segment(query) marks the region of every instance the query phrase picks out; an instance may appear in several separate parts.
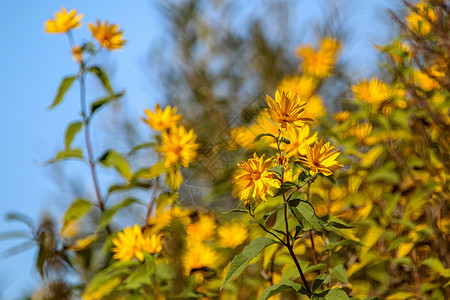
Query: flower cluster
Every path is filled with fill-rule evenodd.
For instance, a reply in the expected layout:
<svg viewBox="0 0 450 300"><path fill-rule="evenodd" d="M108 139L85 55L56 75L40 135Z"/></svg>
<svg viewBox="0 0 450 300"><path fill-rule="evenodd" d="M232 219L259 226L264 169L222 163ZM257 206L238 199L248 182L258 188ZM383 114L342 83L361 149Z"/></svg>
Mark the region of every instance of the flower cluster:
<svg viewBox="0 0 450 300"><path fill-rule="evenodd" d="M165 183L175 191L179 188L183 180L180 167L188 167L191 162L196 158L199 145L196 141L197 137L193 130L187 130L184 126L178 124L182 120L182 116L177 114L177 107L167 106L163 111L158 103L153 111L147 108L145 111L146 116L141 119L154 130L160 133L160 144L156 149L161 156L164 164L162 168L166 175Z"/></svg>
<svg viewBox="0 0 450 300"><path fill-rule="evenodd" d="M132 260L134 257L142 261L144 260L144 251L152 254L160 252L162 249L162 235L148 235L142 232L141 228L136 224L133 228L129 227L125 228L123 231L118 233L116 238L113 239L113 244L116 246L111 249L114 253L113 258L124 262Z"/></svg>

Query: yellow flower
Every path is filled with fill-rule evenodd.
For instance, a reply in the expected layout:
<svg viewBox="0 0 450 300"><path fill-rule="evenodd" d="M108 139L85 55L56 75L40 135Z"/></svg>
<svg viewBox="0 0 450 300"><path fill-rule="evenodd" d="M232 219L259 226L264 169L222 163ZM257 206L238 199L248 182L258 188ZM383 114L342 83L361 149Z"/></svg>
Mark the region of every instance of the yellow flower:
<svg viewBox="0 0 450 300"><path fill-rule="evenodd" d="M248 236L248 231L246 227L241 224L236 223L224 226L223 226L218 229L219 241L219 246L226 248L234 248L244 243Z"/></svg>
<svg viewBox="0 0 450 300"><path fill-rule="evenodd" d="M320 141L316 141L314 145L311 148L310 146L306 147L306 157L301 157L300 159L303 164L304 165L310 168L310 175L314 175L319 172L320 172L326 176L332 175L334 171L343 167L343 165L337 163L335 160L339 154L339 150L332 151L334 148L334 146L330 146L329 142L324 145L323 137Z"/></svg>
<svg viewBox="0 0 450 300"><path fill-rule="evenodd" d="M168 129L177 125L182 118L182 116L177 114L177 107L166 106L163 112L159 104L156 104L154 114L149 108L145 109L145 113L147 118L142 118L142 120L152 128L157 131L163 131Z"/></svg>
<svg viewBox="0 0 450 300"><path fill-rule="evenodd" d="M380 140L376 137L370 137L371 132L373 127L371 123L361 123L363 124L358 124L354 125L347 131L347 135L355 137L358 144L365 145L373 145L375 144Z"/></svg>
<svg viewBox="0 0 450 300"><path fill-rule="evenodd" d="M277 181L273 179L273 174L268 171L268 169L272 162L272 158L265 159L265 153L259 158L255 152L252 158L248 159L248 161L238 165L239 169L235 178L235 187L240 199L243 201L247 201L251 198L257 200L261 199L267 201L266 195L268 194L273 196L273 191L269 188L274 187L280 187Z"/></svg>
<svg viewBox="0 0 450 300"><path fill-rule="evenodd" d="M418 11L419 9L419 14L415 12L411 12L406 18L409 29L415 32L420 34L425 35L429 33L431 29L431 25L428 21L424 16L425 16L433 22L435 22L437 19L436 15L431 7L429 7L427 3L421 2L417 4Z"/></svg>
<svg viewBox="0 0 450 300"><path fill-rule="evenodd" d="M355 94L356 98L367 102L371 104L374 111L377 111L381 104L390 98L392 94L391 90L388 84L387 84L382 81L380 81L376 78L371 78L370 82L366 79L357 85L352 87L352 90Z"/></svg>
<svg viewBox="0 0 450 300"><path fill-rule="evenodd" d="M182 126L177 127L173 127L167 132L162 132L162 145L158 149L159 153L163 154L164 163L166 167L176 166L180 164L185 167L188 167L189 163L196 157L197 151L195 151L199 148L199 144L196 143L196 135L193 130L188 131Z"/></svg>
<svg viewBox="0 0 450 300"><path fill-rule="evenodd" d="M290 91L293 95L297 94L302 100L306 102L305 109L303 116L315 120L324 115L326 111L323 105L320 97L314 94L314 90L316 89L318 83L317 79L310 76L302 75L304 76L289 76L285 77L279 85L277 90L286 92Z"/></svg>
<svg viewBox="0 0 450 300"><path fill-rule="evenodd" d="M229 133L229 137L232 145L234 144L242 147L248 149L253 149L255 145L254 141L257 136L262 133L270 133L274 135L278 135L278 130L276 126L268 119L270 115L264 110L259 113L259 114L255 123L254 123L248 127L246 126L241 126L236 128L232 128ZM263 138L257 143L263 143L269 139Z"/></svg>
<svg viewBox="0 0 450 300"><path fill-rule="evenodd" d="M162 249L162 237L163 236L154 234L148 235L144 232L142 243L142 249L147 252L152 254L160 252Z"/></svg>
<svg viewBox="0 0 450 300"><path fill-rule="evenodd" d="M317 139L317 132L310 136L309 135L310 131L310 127L307 125L301 128L294 127L290 127L283 136L289 140L290 144L281 143L280 148L286 155L288 157L296 156L301 155L306 155L306 147L314 143ZM270 146L276 148L276 142Z"/></svg>
<svg viewBox="0 0 450 300"><path fill-rule="evenodd" d="M187 251L183 258L183 263L186 275L190 275L194 270L194 272L200 269L207 267L213 268L217 266L217 264L219 257L217 253L209 247L201 242L191 241L188 240L187 247Z"/></svg>
<svg viewBox="0 0 450 300"><path fill-rule="evenodd" d="M426 72L419 70L415 70L413 74L416 85L425 91L430 91L436 89L440 87L440 85L436 79L434 78L438 78L445 77L445 73L444 73L439 70L437 65L432 66L434 67L428 69Z"/></svg>
<svg viewBox="0 0 450 300"><path fill-rule="evenodd" d="M169 208L165 208L157 212L156 217L149 220L148 225L152 226L152 232L156 232L169 225L170 223L175 221L187 226L190 222L189 214L191 213L189 210L180 208L181 207L173 205Z"/></svg>
<svg viewBox="0 0 450 300"><path fill-rule="evenodd" d="M300 100L300 97L297 95L292 96L290 92L282 92L276 91L275 100L270 97L271 96L266 95L267 102L270 108L266 109L269 115L273 122L279 124L282 129L286 129L288 124L301 127L307 123L312 121L312 119L303 117L305 109L306 102Z"/></svg>
<svg viewBox="0 0 450 300"><path fill-rule="evenodd" d="M316 53L310 46L298 47L296 50L296 56L302 60L301 67L305 73L310 74L319 78L324 78L330 75L333 69L338 56L338 52L340 48L340 43L335 39L327 37L322 40L320 48Z"/></svg>
<svg viewBox="0 0 450 300"><path fill-rule="evenodd" d="M172 166L167 170L165 178L165 182L172 190L173 191L177 191L181 185L183 181L183 177L179 167L177 166Z"/></svg>
<svg viewBox="0 0 450 300"><path fill-rule="evenodd" d="M202 241L206 241L214 239L215 231L217 226L215 222L214 216L205 214L199 214L199 220L191 224L186 228L186 232L188 236L191 240Z"/></svg>
<svg viewBox="0 0 450 300"><path fill-rule="evenodd" d="M91 21L88 25L91 32L93 36L98 42L102 47L106 48L111 51L114 50L120 50L127 40L122 39L123 30L119 30L119 25L115 24L108 24L108 22L101 23L98 19L94 25Z"/></svg>
<svg viewBox="0 0 450 300"><path fill-rule="evenodd" d="M114 253L113 258L125 262L132 260L135 257L143 262L144 256L142 248L143 237L142 232L140 227L136 224L133 228L129 227L125 228L123 232L119 232L116 238L113 239L113 243L115 246L112 250Z"/></svg>
<svg viewBox="0 0 450 300"><path fill-rule="evenodd" d="M346 120L350 115L350 112L348 111L344 111L340 112L334 114L334 119L338 122L342 122Z"/></svg>
<svg viewBox="0 0 450 300"><path fill-rule="evenodd" d="M77 45L74 45L72 48L71 52L72 56L72 60L78 63L81 63L83 60L83 52L81 47Z"/></svg>
<svg viewBox="0 0 450 300"><path fill-rule="evenodd" d="M81 26L82 22L80 21L84 14L77 14L77 10L73 9L68 12L65 7L62 7L60 13L59 11L55 12L55 19L50 19L46 21L44 30L46 33L53 34L66 33L70 30L75 29Z"/></svg>

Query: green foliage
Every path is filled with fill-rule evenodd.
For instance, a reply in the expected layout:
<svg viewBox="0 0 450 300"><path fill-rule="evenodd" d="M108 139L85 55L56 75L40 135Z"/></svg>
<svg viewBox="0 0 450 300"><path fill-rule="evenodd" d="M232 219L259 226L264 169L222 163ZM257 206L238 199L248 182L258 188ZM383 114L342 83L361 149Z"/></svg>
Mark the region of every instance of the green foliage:
<svg viewBox="0 0 450 300"><path fill-rule="evenodd" d="M76 78L75 76L67 76L62 79L62 80L59 85L57 93L52 103L48 108L48 109L52 109L62 102L67 91L69 90Z"/></svg>
<svg viewBox="0 0 450 300"><path fill-rule="evenodd" d="M253 240L249 245L245 247L242 253L234 257L231 263L228 271L223 283L222 284L222 288L229 282L236 277L245 269L252 259L254 259L263 249L272 244L276 241L268 238L260 237Z"/></svg>

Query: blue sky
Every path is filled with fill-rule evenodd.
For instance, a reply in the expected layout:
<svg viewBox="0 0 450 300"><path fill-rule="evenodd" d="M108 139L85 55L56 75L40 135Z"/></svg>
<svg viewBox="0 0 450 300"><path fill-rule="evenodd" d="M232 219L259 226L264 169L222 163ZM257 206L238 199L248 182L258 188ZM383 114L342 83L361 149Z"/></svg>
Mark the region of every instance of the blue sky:
<svg viewBox="0 0 450 300"><path fill-rule="evenodd" d="M161 19L149 1L142 0L126 1L111 0L87 1L33 1L18 0L14 1L2 1L0 5L0 25L3 43L0 49L0 98L3 108L0 120L0 153L2 169L0 173L0 232L25 228L20 223L5 222L4 216L7 212L19 211L37 220L43 212L50 210L55 213L63 211L68 203L59 199L61 187L50 176L49 169L40 165L62 147L65 127L68 122L77 118L78 102L76 90L70 91L64 103L52 111L45 110L52 100L61 77L76 72L77 66L71 61L67 38L61 35L50 35L43 33L43 23L64 5L68 8L75 8L84 14L84 26L74 32L77 42L90 35L85 24L98 18L119 23L128 42L123 50L102 57L102 61L106 61L112 74L113 85L119 89L126 88L127 95L124 99L127 113L134 118L138 118L145 107L152 107L156 101L163 101L162 94L148 70L148 53L157 46L163 34ZM354 67L355 78L369 76L376 68L377 56L372 44L386 42L390 30L386 15L386 8L394 5L388 0L357 1L336 1L344 4L354 26L347 29L352 32L351 45L346 45L343 55ZM40 280L33 267L35 250L28 251L8 258L0 258L0 299L19 299L23 292L32 290ZM333 1L322 1L314 6L304 1L302 18L314 20L320 18L320 11ZM18 241L0 241L1 250L18 244ZM71 176L76 176L87 170L74 166ZM95 96L95 88L89 96Z"/></svg>

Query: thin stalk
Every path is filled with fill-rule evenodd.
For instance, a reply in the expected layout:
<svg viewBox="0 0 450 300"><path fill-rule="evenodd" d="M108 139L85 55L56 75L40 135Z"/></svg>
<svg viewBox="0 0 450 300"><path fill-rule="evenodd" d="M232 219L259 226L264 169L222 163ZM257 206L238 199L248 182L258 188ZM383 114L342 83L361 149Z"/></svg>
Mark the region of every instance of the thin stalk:
<svg viewBox="0 0 450 300"><path fill-rule="evenodd" d="M153 207L156 201L156 195L159 188L160 177L158 176L156 179L155 185L153 189L147 212L146 219L146 225L148 225L152 213Z"/></svg>
<svg viewBox="0 0 450 300"><path fill-rule="evenodd" d="M314 240L313 235L313 231L311 231L309 232L309 236L311 243L312 253L314 264L318 265L318 260L316 254ZM310 198L310 189L311 181L308 181L307 190L307 202L309 202Z"/></svg>
<svg viewBox="0 0 450 300"><path fill-rule="evenodd" d="M80 73L80 95L82 114L85 132L85 140L91 174L98 203L100 209L103 215L104 209L105 211L104 203L101 196L99 184L96 171L96 166L93 154L91 142L90 131L90 120L87 112L86 103L86 93L84 73L84 69L82 69ZM109 225L105 227L109 235L111 232Z"/></svg>
<svg viewBox="0 0 450 300"><path fill-rule="evenodd" d="M289 239L290 235L288 223L287 212L287 205L288 203L284 193L283 195L284 203L284 216L286 228L286 233L287 243L284 245L287 247L290 254L297 268L303 282L308 293L312 293L300 265L295 254L293 250L293 242L291 246Z"/></svg>

